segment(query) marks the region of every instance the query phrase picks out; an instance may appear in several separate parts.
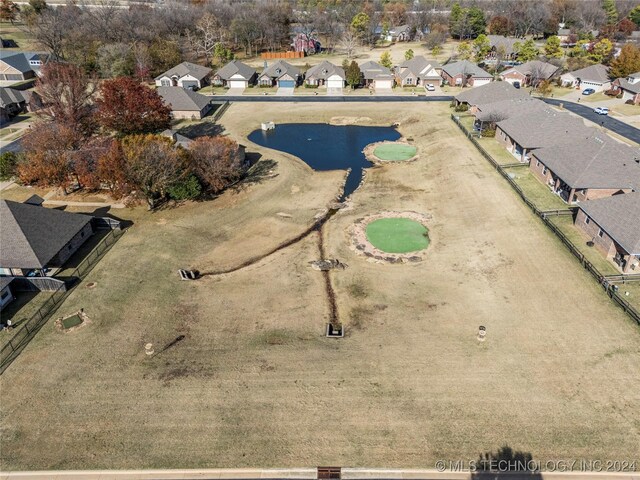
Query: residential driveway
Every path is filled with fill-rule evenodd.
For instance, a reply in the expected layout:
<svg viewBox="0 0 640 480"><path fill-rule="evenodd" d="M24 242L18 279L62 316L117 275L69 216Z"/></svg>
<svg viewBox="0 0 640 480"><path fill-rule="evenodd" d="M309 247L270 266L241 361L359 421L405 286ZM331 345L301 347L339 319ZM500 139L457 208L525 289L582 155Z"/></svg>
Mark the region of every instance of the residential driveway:
<svg viewBox="0 0 640 480"><path fill-rule="evenodd" d="M232 88L228 90L227 90L225 94L225 96L238 96L243 95L245 89L243 88Z"/></svg>
<svg viewBox="0 0 640 480"><path fill-rule="evenodd" d="M394 93L392 89L384 89L378 88L376 89L375 90L375 95L378 96L392 96L395 94Z"/></svg>
<svg viewBox="0 0 640 480"><path fill-rule="evenodd" d="M279 87L276 92L275 96L293 96L294 94L294 87Z"/></svg>

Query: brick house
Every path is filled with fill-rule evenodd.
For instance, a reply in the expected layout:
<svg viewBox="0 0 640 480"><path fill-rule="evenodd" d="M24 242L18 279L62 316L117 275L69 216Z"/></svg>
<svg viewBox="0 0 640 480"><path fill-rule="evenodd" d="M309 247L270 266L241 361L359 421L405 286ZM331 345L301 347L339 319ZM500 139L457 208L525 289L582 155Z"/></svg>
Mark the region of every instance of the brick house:
<svg viewBox="0 0 640 480"><path fill-rule="evenodd" d="M200 119L206 116L212 108L211 98L202 94L175 86L168 87L160 87L156 90L162 98L164 103L171 108L171 114L174 119Z"/></svg>
<svg viewBox="0 0 640 480"><path fill-rule="evenodd" d="M475 118L475 128L480 131L486 128L494 128L498 122L517 116L524 116L529 115L547 108L546 104L536 98L527 95L522 98L512 98L490 103L482 103L472 106L472 111ZM500 84L503 82L495 82L489 85ZM472 92L478 89L470 90Z"/></svg>
<svg viewBox="0 0 640 480"><path fill-rule="evenodd" d="M212 78L212 84L215 85L224 86L233 89L244 89L256 83L257 77L257 70L237 60L233 60L216 72Z"/></svg>
<svg viewBox="0 0 640 480"><path fill-rule="evenodd" d="M640 104L640 72L632 74L625 78L619 78L614 81L611 88L623 93L622 100L626 102L630 100L636 105Z"/></svg>
<svg viewBox="0 0 640 480"><path fill-rule="evenodd" d="M436 86L440 86L442 82L441 72L443 68L435 61L426 59L422 56L417 56L402 63L396 70L396 82L402 86L423 86L429 84Z"/></svg>
<svg viewBox="0 0 640 480"><path fill-rule="evenodd" d="M576 137L567 142L549 147L540 148L532 152L529 167L534 176L546 185L566 202L570 204L606 197L621 193L627 193L640 190L640 151L600 133L592 133L587 137Z"/></svg>
<svg viewBox="0 0 640 480"><path fill-rule="evenodd" d="M558 70L558 67L549 63L537 60L533 60L513 67L502 72L499 77L504 81L513 84L517 84L520 86L536 85L541 81L550 79Z"/></svg>
<svg viewBox="0 0 640 480"><path fill-rule="evenodd" d="M188 62L183 62L155 78L155 84L159 87L166 87L175 86L185 88L199 89L209 84L209 76L213 69Z"/></svg>
<svg viewBox="0 0 640 480"><path fill-rule="evenodd" d="M390 69L374 61L368 61L359 66L362 74L364 86L375 89L384 90L389 90L393 88L395 79Z"/></svg>
<svg viewBox="0 0 640 480"><path fill-rule="evenodd" d="M258 80L259 85L264 86L274 86L288 88L293 88L297 86L301 78L300 71L298 68L282 60L278 60L270 66L266 66L263 72L259 75Z"/></svg>
<svg viewBox="0 0 640 480"><path fill-rule="evenodd" d="M445 82L452 86L462 86L477 87L488 84L493 81L493 76L475 64L467 60L460 61L447 64L442 67L442 76Z"/></svg>
<svg viewBox="0 0 640 480"><path fill-rule="evenodd" d="M575 225L586 234L607 259L613 262L624 273L640 273L640 192L633 192L585 202L580 204L575 220Z"/></svg>
<svg viewBox="0 0 640 480"><path fill-rule="evenodd" d="M515 114L506 119L496 122L496 140L501 144L522 163L529 163L530 155L533 150L544 147L550 147L562 143L566 143L568 138L577 138L586 136L590 133L581 119L573 116L566 112L559 112L547 106L542 101L536 100L537 108L519 114Z"/></svg>
<svg viewBox="0 0 640 480"><path fill-rule="evenodd" d="M567 87L584 88L582 89L590 88L594 89L596 92L608 90L611 86L611 82L609 78L609 68L600 64L596 64L572 72L568 72L560 76L560 80L563 86Z"/></svg>

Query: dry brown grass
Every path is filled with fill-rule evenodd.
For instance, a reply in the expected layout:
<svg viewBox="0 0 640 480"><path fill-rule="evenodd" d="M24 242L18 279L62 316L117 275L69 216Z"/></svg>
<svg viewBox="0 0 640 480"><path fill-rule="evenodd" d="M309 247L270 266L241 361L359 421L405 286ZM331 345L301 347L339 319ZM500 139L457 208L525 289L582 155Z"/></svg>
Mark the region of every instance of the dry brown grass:
<svg viewBox="0 0 640 480"><path fill-rule="evenodd" d="M322 275L307 264L318 256L316 235L237 273L190 282L179 282L176 268L193 267L203 270L232 266L301 232L335 195L342 172L313 172L290 156L250 146L277 161L276 176L214 200L150 214L141 209L118 211L136 223L85 280L98 286L76 289L59 311L61 315L84 308L93 324L64 336L49 323L0 379L2 442L2 469L343 465L431 467L437 458L476 458L478 453L508 444L541 460L564 458L631 459L640 455L640 377L636 374L640 355L639 329L606 296L482 158L449 119L447 106L434 104L358 104L356 113L383 125L399 120L402 135L414 138L422 157L415 163L372 168L363 187L354 194L351 207L341 211L325 226L326 255L348 263L349 269L331 273L347 336L340 340L322 337L329 315ZM372 264L349 250L345 230L357 218L382 210L413 210L433 215L427 260L413 265ZM246 142L245 135L263 120L317 122L354 114L354 104L236 104L222 117L229 134ZM144 343L153 342L157 352L181 336L182 340L151 359L144 355ZM487 340L480 344L476 338L479 324L487 326Z"/></svg>

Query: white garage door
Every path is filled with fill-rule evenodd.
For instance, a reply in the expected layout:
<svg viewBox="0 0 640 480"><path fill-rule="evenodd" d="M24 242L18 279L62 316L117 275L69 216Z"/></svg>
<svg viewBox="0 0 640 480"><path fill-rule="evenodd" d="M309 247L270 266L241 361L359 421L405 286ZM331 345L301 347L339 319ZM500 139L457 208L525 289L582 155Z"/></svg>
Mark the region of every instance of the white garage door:
<svg viewBox="0 0 640 480"><path fill-rule="evenodd" d="M329 79L327 83L327 88L335 89L336 88L343 88L344 82L340 79L337 80Z"/></svg>
<svg viewBox="0 0 640 480"><path fill-rule="evenodd" d="M485 85L491 82L491 80L489 79L475 79L473 82L473 86L476 87L480 86Z"/></svg>
<svg viewBox="0 0 640 480"><path fill-rule="evenodd" d="M375 83L375 88L382 89L392 89L392 84L393 80L376 80Z"/></svg>
<svg viewBox="0 0 640 480"><path fill-rule="evenodd" d="M229 83L229 88L236 89L243 89L247 87L246 81L242 80L230 80Z"/></svg>

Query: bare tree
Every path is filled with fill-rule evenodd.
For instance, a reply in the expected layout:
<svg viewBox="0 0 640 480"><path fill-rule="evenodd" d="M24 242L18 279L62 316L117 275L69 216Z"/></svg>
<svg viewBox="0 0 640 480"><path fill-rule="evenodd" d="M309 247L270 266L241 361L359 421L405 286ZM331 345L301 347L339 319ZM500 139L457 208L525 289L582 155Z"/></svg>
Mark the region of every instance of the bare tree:
<svg viewBox="0 0 640 480"><path fill-rule="evenodd" d="M358 37L351 30L347 30L343 35L340 42L340 46L345 52L347 59L352 59L357 48L360 44Z"/></svg>
<svg viewBox="0 0 640 480"><path fill-rule="evenodd" d="M186 33L189 43L193 49L198 55L202 55L208 59L212 58L216 44L220 43L222 39L221 26L217 19L212 14L207 13L194 25L193 29L188 29Z"/></svg>

